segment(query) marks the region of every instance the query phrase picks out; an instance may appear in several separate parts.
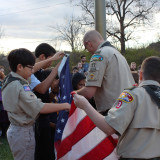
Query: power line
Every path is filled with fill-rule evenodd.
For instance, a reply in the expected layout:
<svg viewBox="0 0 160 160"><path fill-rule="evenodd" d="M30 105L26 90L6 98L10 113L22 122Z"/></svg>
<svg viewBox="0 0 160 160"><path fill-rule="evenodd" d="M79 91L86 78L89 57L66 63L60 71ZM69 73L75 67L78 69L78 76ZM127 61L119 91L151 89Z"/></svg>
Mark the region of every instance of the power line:
<svg viewBox="0 0 160 160"><path fill-rule="evenodd" d="M11 7L9 8L1 8L0 11L6 11L10 10L15 9L15 7ZM27 6L31 6L31 3L23 3L23 5L21 5L22 9L25 5L25 8ZM48 1L49 3L49 0L41 0L43 1L38 1L38 4L41 3ZM12 5L12 4L11 3L11 5Z"/></svg>
<svg viewBox="0 0 160 160"><path fill-rule="evenodd" d="M1 14L0 16L4 16L12 14L16 14L20 13L25 12L36 10L38 10L44 8L54 7L54 6L61 5L69 3L70 2L62 2L64 3L53 4L55 5L53 6L49 5L51 6L46 6L37 8L29 9L21 11L9 13L5 14Z"/></svg>

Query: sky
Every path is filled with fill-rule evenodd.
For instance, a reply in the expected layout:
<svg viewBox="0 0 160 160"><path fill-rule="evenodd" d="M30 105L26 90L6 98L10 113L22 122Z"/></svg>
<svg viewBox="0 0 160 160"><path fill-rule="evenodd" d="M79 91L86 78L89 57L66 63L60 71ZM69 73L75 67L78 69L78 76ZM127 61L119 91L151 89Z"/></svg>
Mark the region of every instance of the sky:
<svg viewBox="0 0 160 160"><path fill-rule="evenodd" d="M62 42L53 40L57 33L49 26L55 26L58 24L63 25L64 21L64 18L73 15L77 16L81 15L81 9L71 4L69 0L11 0L0 0L0 25L2 30L3 35L0 39L0 51L6 53L7 53L13 49L18 48L26 48L30 50L30 51L34 51L37 45L44 42L50 44L56 48L56 50L70 50L70 47L66 43ZM156 14L153 18L153 22L152 27L146 28L143 27L138 29L135 34L137 41L132 41L126 44L127 47L145 45L150 43L156 41L159 33L160 23L159 18L160 14Z"/></svg>
<svg viewBox="0 0 160 160"><path fill-rule="evenodd" d="M11 0L3 1L5 0L0 0L0 24L2 31L3 35L1 39L0 40L0 50L6 52L8 52L13 49L18 48L26 48L32 51L34 51L37 45L43 42L48 43L56 47L57 50L67 50L71 49L64 43L60 42L57 45L57 42L52 41L56 35L55 31L50 27L55 25L60 24L60 25L64 23L64 19L67 15L67 18L73 14L78 16L80 13L80 9L79 9L71 4L68 0L35 0Z"/></svg>

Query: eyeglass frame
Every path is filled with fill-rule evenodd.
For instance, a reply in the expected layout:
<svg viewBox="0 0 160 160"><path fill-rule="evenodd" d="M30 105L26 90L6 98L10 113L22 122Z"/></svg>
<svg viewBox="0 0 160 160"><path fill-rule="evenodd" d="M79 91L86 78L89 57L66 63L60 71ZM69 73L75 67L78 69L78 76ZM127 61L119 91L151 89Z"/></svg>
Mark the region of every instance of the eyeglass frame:
<svg viewBox="0 0 160 160"><path fill-rule="evenodd" d="M31 68L29 69L33 70L34 68L34 66L31 66L27 65L23 67Z"/></svg>

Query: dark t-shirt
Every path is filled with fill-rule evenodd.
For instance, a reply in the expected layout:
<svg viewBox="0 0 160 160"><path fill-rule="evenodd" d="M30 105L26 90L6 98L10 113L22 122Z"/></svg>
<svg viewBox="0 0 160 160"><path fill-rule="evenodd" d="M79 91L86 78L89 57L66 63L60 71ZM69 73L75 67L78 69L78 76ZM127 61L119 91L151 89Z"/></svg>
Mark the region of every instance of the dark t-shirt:
<svg viewBox="0 0 160 160"><path fill-rule="evenodd" d="M51 72L52 71L46 70L45 71L41 69L38 71L34 73L36 74L34 74L37 79L41 82L46 79ZM45 94L41 94L37 92L34 92L38 98L39 98L43 101L41 102L48 103L49 103L49 89L48 92L47 90Z"/></svg>

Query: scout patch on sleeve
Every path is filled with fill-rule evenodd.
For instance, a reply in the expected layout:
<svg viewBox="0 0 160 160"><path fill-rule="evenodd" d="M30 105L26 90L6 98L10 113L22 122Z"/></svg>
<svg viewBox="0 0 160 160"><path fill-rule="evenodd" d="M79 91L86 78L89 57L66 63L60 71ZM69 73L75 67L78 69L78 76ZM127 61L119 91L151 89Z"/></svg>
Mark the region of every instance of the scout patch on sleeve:
<svg viewBox="0 0 160 160"><path fill-rule="evenodd" d="M103 60L103 56L99 55L93 55L91 58L91 62L96 61L102 61Z"/></svg>
<svg viewBox="0 0 160 160"><path fill-rule="evenodd" d="M132 102L134 99L132 95L128 92L124 91L125 92L122 92L118 99L118 100L128 103Z"/></svg>
<svg viewBox="0 0 160 160"><path fill-rule="evenodd" d="M93 61L90 65L89 71L91 72L95 72L96 70L96 63L94 62Z"/></svg>
<svg viewBox="0 0 160 160"><path fill-rule="evenodd" d="M122 101L120 99L116 107L117 109L121 107L122 103Z"/></svg>
<svg viewBox="0 0 160 160"><path fill-rule="evenodd" d="M26 91L31 91L30 87L28 86L23 86L25 92Z"/></svg>

